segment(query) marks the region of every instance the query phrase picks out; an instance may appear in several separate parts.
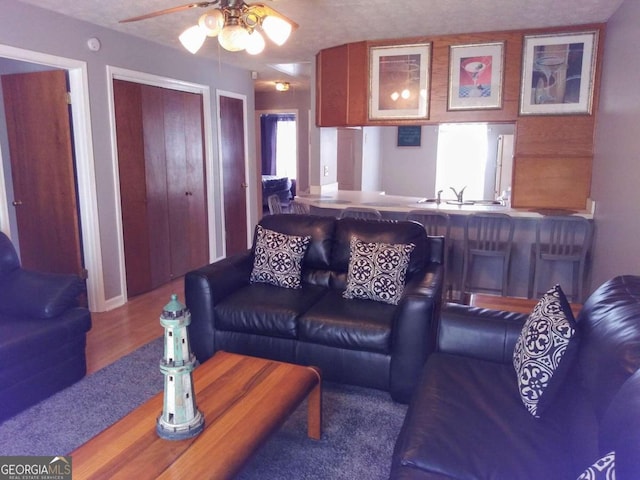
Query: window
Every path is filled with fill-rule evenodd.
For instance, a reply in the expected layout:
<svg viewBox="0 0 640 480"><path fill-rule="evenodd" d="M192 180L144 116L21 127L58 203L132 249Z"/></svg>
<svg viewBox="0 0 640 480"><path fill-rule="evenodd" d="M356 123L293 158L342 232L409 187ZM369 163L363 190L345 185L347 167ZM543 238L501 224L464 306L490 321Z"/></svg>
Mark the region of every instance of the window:
<svg viewBox="0 0 640 480"><path fill-rule="evenodd" d="M276 134L277 138L276 143L276 175L282 177L288 177L293 179L297 178L297 159L296 124L295 115L290 119L279 119L277 123Z"/></svg>
<svg viewBox="0 0 640 480"><path fill-rule="evenodd" d="M262 175L274 175L280 177L288 177L295 180L297 173L297 125L295 113L280 113L276 114L260 114L261 146L262 170Z"/></svg>
<svg viewBox="0 0 640 480"><path fill-rule="evenodd" d="M493 199L493 188L487 191L485 178L488 156L488 129L487 124L440 124L438 134L437 158L436 175L436 191L443 190L443 198L453 198L452 186L458 192L465 187L464 199Z"/></svg>

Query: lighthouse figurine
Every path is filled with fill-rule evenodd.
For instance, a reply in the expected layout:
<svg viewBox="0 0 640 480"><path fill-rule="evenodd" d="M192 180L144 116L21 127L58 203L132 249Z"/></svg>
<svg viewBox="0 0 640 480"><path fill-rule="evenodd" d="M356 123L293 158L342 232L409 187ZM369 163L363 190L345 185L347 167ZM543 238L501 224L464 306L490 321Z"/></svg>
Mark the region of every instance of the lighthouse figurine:
<svg viewBox="0 0 640 480"><path fill-rule="evenodd" d="M165 330L164 339L164 355L160 362L160 369L164 376L164 395L163 410L157 421L156 431L161 438L172 440L181 440L193 437L201 433L204 427L204 416L197 408L193 385L192 372L195 366L195 357L191 352L187 328L191 320L190 311L178 301L177 295L173 294L170 301L163 309L160 321Z"/></svg>

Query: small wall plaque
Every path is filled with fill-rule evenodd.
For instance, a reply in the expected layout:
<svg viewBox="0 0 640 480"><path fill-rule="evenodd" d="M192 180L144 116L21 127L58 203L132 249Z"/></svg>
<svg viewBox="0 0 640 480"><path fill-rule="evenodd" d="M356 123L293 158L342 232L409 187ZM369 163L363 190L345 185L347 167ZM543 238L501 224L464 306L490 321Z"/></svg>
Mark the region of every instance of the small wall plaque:
<svg viewBox="0 0 640 480"><path fill-rule="evenodd" d="M397 147L417 147L421 146L421 126L399 126L397 133Z"/></svg>

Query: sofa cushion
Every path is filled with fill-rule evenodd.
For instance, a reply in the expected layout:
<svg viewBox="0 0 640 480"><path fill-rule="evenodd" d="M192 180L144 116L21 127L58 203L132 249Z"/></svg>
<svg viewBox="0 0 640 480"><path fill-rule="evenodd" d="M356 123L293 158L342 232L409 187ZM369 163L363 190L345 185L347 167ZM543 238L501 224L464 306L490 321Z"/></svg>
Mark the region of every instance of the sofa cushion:
<svg viewBox="0 0 640 480"><path fill-rule="evenodd" d="M285 214L279 214L277 215L267 215L261 219L260 224L264 228L290 235L305 236L310 236L311 240L305 256L303 260L303 274L308 270L326 270L330 268L331 254L336 219L334 217L311 215Z"/></svg>
<svg viewBox="0 0 640 480"><path fill-rule="evenodd" d="M214 307L215 313L215 325L216 329L288 338L296 338L298 329L298 317L312 306L327 290L321 286L307 285L299 289L291 289L281 288L268 284L254 283L238 290Z"/></svg>
<svg viewBox="0 0 640 480"><path fill-rule="evenodd" d="M348 299L356 298L374 300L397 305L402 295L404 288L406 271L409 263L410 255L416 245L411 244L392 244L368 242L363 242L354 236L351 240L350 257L346 288L342 296Z"/></svg>
<svg viewBox="0 0 640 480"><path fill-rule="evenodd" d="M560 286L556 285L543 295L524 325L515 346L513 357L513 364L516 372L520 396L524 405L533 416L539 418L544 411L553 400L559 388L564 382L578 352L578 340L575 335L575 323L570 307Z"/></svg>
<svg viewBox="0 0 640 480"><path fill-rule="evenodd" d="M412 244L416 247L411 253L410 260L407 270L407 278L409 279L415 274L423 270L430 254L426 233L423 226L416 222L406 221L374 221L351 218L344 218L336 221L336 227L333 248L331 258L331 270L347 273L349 265L351 248L351 240L354 236L360 240L367 242L394 244ZM344 289L346 285L336 285L336 288Z"/></svg>
<svg viewBox="0 0 640 480"><path fill-rule="evenodd" d="M388 354L390 350L390 344L393 321L397 307L387 304L357 299L345 299L338 290L331 289L305 313L299 318L299 340L310 343L320 344L332 347L355 350L363 350Z"/></svg>
<svg viewBox="0 0 640 480"><path fill-rule="evenodd" d="M577 383L570 389L564 390L559 398L561 404L552 406L543 418L537 420L523 408L520 400L514 371L511 365L434 352L428 358L422 377L414 394L394 451L394 472L401 467L435 474L444 474L447 478L466 479L532 479L558 480L575 479L589 462L576 465L573 447L586 443L585 434L576 435L572 425L586 425L580 409L573 410L569 407L582 393Z"/></svg>
<svg viewBox="0 0 640 480"><path fill-rule="evenodd" d="M310 241L311 236L297 236L280 233L264 228L257 224L253 267L250 277L250 282L268 283L276 286L288 288L301 288L301 266L303 258Z"/></svg>
<svg viewBox="0 0 640 480"><path fill-rule="evenodd" d="M590 466L579 476L577 480L615 480L615 452L609 452L609 453L600 458Z"/></svg>

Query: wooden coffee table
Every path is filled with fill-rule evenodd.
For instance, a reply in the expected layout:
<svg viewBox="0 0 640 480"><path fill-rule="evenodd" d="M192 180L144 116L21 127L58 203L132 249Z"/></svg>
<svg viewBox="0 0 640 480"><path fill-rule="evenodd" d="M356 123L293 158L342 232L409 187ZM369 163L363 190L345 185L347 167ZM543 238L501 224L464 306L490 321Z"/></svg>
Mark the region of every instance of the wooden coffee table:
<svg viewBox="0 0 640 480"><path fill-rule="evenodd" d="M321 435L321 380L319 371L313 368L223 352L219 352L195 369L193 374L197 407L205 417L204 431L198 437L177 441L161 439L156 433L156 420L163 408L163 392L157 395L71 453L73 477L80 479L124 479L129 480L156 479L218 479L231 478L239 472L245 463L269 436L278 429L304 399L308 397L308 436L318 440Z"/></svg>

